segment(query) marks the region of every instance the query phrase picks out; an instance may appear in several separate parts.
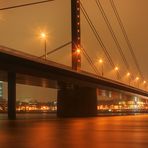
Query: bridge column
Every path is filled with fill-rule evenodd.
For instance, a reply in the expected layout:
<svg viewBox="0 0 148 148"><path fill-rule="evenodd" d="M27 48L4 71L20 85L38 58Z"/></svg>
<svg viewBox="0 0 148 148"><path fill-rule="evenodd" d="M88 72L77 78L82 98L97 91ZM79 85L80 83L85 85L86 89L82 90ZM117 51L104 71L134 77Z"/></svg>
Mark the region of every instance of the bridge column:
<svg viewBox="0 0 148 148"><path fill-rule="evenodd" d="M76 71L80 70L81 66L81 57L80 53L81 55L80 50L81 52L80 47L80 0L71 0L71 22L72 26L71 24L72 36L72 69L76 70Z"/></svg>
<svg viewBox="0 0 148 148"><path fill-rule="evenodd" d="M16 119L16 73L14 72L8 72L8 119L13 119L11 120Z"/></svg>
<svg viewBox="0 0 148 148"><path fill-rule="evenodd" d="M61 86L61 88L58 92L57 107L57 116L60 117L79 117L96 116L97 114L97 92L95 88L85 87L71 87Z"/></svg>

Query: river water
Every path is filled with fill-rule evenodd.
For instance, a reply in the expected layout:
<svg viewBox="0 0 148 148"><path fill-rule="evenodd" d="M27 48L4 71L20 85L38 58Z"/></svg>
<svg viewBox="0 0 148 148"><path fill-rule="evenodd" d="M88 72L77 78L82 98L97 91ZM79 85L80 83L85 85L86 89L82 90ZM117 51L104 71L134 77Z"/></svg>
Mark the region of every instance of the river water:
<svg viewBox="0 0 148 148"><path fill-rule="evenodd" d="M57 118L53 115L45 114L30 114L18 115L16 121L8 121L6 115L0 114L0 148L148 148L148 115L139 115L117 116L101 116L89 118L73 118L63 119Z"/></svg>

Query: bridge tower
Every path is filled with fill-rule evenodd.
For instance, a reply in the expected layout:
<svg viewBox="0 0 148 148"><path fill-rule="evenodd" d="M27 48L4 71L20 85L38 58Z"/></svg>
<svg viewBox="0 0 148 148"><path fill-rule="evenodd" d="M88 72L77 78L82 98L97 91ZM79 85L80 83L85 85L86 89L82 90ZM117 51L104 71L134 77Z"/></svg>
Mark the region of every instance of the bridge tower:
<svg viewBox="0 0 148 148"><path fill-rule="evenodd" d="M80 35L80 0L71 0L71 22L72 38L72 69L78 71L80 70L81 66L81 56L80 41L81 38L80 37L81 33Z"/></svg>
<svg viewBox="0 0 148 148"><path fill-rule="evenodd" d="M89 86L82 86L79 84L71 84L64 82L59 82L59 85L60 89L58 90L57 107L57 115L60 117L67 117L82 116L80 117L89 116L95 116L97 113L97 90L96 88L92 88ZM81 66L81 55L80 36L80 0L71 0L71 23L72 29L71 27L72 33L72 69L78 71L80 70Z"/></svg>

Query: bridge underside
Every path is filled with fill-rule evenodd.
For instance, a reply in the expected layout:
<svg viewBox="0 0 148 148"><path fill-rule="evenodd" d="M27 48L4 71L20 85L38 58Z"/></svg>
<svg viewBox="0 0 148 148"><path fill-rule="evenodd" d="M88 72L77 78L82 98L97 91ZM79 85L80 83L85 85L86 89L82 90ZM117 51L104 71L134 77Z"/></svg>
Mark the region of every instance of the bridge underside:
<svg viewBox="0 0 148 148"><path fill-rule="evenodd" d="M19 84L29 85L36 86L44 87L49 88L53 88L58 89L58 85L56 80L49 79L41 77L37 77L29 75L16 73L16 83ZM8 80L8 73L5 71L0 71L0 81L2 81L7 82Z"/></svg>
<svg viewBox="0 0 148 148"><path fill-rule="evenodd" d="M97 113L97 90L96 88L77 86L79 85L74 85L70 83L62 82L63 83L55 81L57 80L46 79L41 77L37 77L29 75L22 74L18 74L11 72L0 71L0 81L3 81L8 82L8 115L9 119L15 119L16 117L15 105L16 99L16 84L21 84L37 86L52 88L58 89L58 94L57 103L58 101L57 108L57 116L60 117L70 117L95 116Z"/></svg>
<svg viewBox="0 0 148 148"><path fill-rule="evenodd" d="M42 60L35 57L20 54L2 49L0 52L0 60L1 58L0 67L0 80L7 81L8 83L8 117L11 119L15 118L15 111L16 89L16 83L31 85L47 87L55 88L59 88L58 95L58 116L92 116L96 114L96 88L102 87L107 89L114 90L114 89L141 95L148 96L147 92L119 82L96 76L91 74L85 73L81 71L77 72L73 70L68 67L49 61ZM67 84L64 87L63 84ZM70 83L70 88L69 86Z"/></svg>
<svg viewBox="0 0 148 148"><path fill-rule="evenodd" d="M8 118L11 119L15 119L16 117L15 105L16 99L16 84L23 84L28 85L45 87L58 89L57 106L57 116L60 117L82 117L93 116L97 115L97 88L103 88L108 89L107 87L99 86L97 87L88 83L85 84L85 81L83 84L81 81L75 82L71 80L69 81L63 79L63 81L59 80L54 80L49 78L45 78L37 76L23 74L12 72L0 71L0 81L4 81L8 82ZM123 91L121 92L127 93L131 95L133 95L133 93ZM116 90L118 89L111 88L108 90Z"/></svg>

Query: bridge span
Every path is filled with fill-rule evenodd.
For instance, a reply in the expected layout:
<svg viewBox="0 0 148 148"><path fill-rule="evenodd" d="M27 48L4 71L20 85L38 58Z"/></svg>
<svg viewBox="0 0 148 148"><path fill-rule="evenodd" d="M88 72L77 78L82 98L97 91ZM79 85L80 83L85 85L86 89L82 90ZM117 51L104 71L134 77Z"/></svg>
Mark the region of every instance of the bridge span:
<svg viewBox="0 0 148 148"><path fill-rule="evenodd" d="M72 70L72 68L43 59L12 49L0 45L0 58L1 62L0 63L0 80L8 81L8 117L13 119L16 115L15 109L16 95L16 83L31 85L48 87L53 88L58 88L58 100L57 112L58 116L93 116L97 114L97 88L103 88L111 90L116 90L148 97L148 93L146 91L124 84L118 81L111 80L106 78L88 73L80 70L78 71Z"/></svg>

